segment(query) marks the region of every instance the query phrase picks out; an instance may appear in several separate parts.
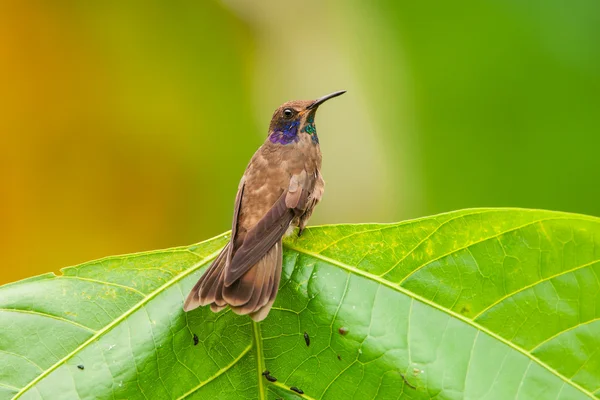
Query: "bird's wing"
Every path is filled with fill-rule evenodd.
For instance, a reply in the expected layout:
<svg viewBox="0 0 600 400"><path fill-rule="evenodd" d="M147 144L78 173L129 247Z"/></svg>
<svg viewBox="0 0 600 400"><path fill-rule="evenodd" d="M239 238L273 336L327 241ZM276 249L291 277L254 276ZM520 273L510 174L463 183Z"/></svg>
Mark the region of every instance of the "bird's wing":
<svg viewBox="0 0 600 400"><path fill-rule="evenodd" d="M290 223L299 211L305 209L309 192L306 188L306 171L292 176L289 186L271 208L245 236L242 244L234 251L227 269L225 279L225 286L229 286L241 277L261 259L281 238L288 228Z"/></svg>
<svg viewBox="0 0 600 400"><path fill-rule="evenodd" d="M239 184L238 189L236 196L234 209L234 213L232 221L231 244L228 249L227 258L227 265L231 262L232 257L236 243L237 233L238 219L240 211L243 194L245 186L245 175L241 180Z"/></svg>

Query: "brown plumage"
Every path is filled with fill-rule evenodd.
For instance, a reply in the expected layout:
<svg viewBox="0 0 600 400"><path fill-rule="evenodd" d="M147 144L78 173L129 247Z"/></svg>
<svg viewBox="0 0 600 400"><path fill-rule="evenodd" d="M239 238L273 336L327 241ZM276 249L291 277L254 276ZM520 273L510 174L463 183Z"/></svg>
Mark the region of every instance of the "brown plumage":
<svg viewBox="0 0 600 400"><path fill-rule="evenodd" d="M239 184L234 210L231 240L192 289L184 304L184 310L189 311L200 306L210 305L212 311L217 312L228 306L237 314L249 314L255 322L266 318L276 298L281 274L282 254L282 238L290 227L299 227L299 236L324 192L324 182L321 176L321 155L314 120L317 107L326 100L344 93L340 91L316 100L287 102L276 110L271 121L268 138L253 156Z"/></svg>

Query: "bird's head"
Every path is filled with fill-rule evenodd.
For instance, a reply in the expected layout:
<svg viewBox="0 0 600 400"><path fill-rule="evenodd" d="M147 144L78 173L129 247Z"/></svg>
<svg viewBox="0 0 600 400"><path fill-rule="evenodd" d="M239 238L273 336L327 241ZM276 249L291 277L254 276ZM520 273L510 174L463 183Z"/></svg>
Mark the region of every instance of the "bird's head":
<svg viewBox="0 0 600 400"><path fill-rule="evenodd" d="M343 94L346 91L338 91L314 100L301 100L286 102L275 110L269 128L269 138L270 142L278 144L285 145L298 142L303 134L310 135L313 144L318 144L318 138L314 121L317 108L323 103L328 100Z"/></svg>

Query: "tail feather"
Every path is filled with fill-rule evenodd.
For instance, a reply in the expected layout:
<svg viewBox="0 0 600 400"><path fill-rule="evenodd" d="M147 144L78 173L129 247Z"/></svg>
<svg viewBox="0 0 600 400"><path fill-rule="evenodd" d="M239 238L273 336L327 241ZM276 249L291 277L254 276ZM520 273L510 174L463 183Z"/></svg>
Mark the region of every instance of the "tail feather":
<svg viewBox="0 0 600 400"><path fill-rule="evenodd" d="M277 267L274 272L272 289L268 297L265 304L254 312L249 315L256 322L264 320L267 316L273 305L276 298L278 292L282 269L282 249L282 245L281 241L276 244L278 248L276 252L277 259L276 263Z"/></svg>
<svg viewBox="0 0 600 400"><path fill-rule="evenodd" d="M215 313L217 313L221 311L227 307L227 305L220 306L215 303L212 303L210 306L211 311Z"/></svg>
<svg viewBox="0 0 600 400"><path fill-rule="evenodd" d="M223 299L231 306L242 306L250 301L255 291L260 288L256 287L255 283L257 276L258 268L252 268L245 274L229 286L224 286L222 292ZM223 274L225 277L226 273Z"/></svg>
<svg viewBox="0 0 600 400"><path fill-rule="evenodd" d="M248 273L255 271L255 275L252 280L247 283L254 288L250 299L246 302L238 306L232 308L235 313L242 315L248 314L255 311L259 305L267 289L269 278L267 275L269 273L268 269L272 266L269 263L269 252L245 274L239 279L245 281ZM232 298L236 298L238 293L229 293L229 296L233 294Z"/></svg>
<svg viewBox="0 0 600 400"><path fill-rule="evenodd" d="M224 285L227 267L229 245L225 247L209 268L196 284L188 296L184 304L184 310L187 311L210 304L212 312L218 312L229 305L235 313L243 315L249 314L253 320L259 321L267 317L277 295L281 273L282 251L282 244L280 240L252 267L243 275L229 286Z"/></svg>
<svg viewBox="0 0 600 400"><path fill-rule="evenodd" d="M215 297L214 304L215 304L220 307L223 308L227 306L227 302L224 300L222 292L224 285L223 287L224 281L224 269L223 269L215 285L216 286L215 293Z"/></svg>
<svg viewBox="0 0 600 400"><path fill-rule="evenodd" d="M265 285L265 293L261 296L261 300L259 304L258 303L258 307L264 307L268 302L270 298L271 293L273 289L273 284L274 276L268 276L268 281Z"/></svg>
<svg viewBox="0 0 600 400"><path fill-rule="evenodd" d="M229 245L227 245L221 252L209 268L201 277L190 292L184 303L183 309L187 312L201 306L209 304L213 301L206 302L206 300L212 300L205 296L202 300L201 294L208 281L210 288L216 279L216 274L221 272L224 266L224 260L225 260Z"/></svg>
<svg viewBox="0 0 600 400"><path fill-rule="evenodd" d="M224 268L221 266L218 267L220 268L216 271L211 279L206 281L200 289L200 296L201 304L205 305L214 303L219 306L223 306L226 305L222 297L222 293L221 292L224 272ZM225 265L225 260L220 263Z"/></svg>
<svg viewBox="0 0 600 400"><path fill-rule="evenodd" d="M252 280L248 282L253 288L252 296L244 304L231 308L236 313L242 315L254 313L265 305L268 301L270 294L270 285L276 270L280 268L280 264L277 264L277 252L280 247L276 244L268 251L262 259L257 263L245 274L239 279L245 282L249 273L256 272L250 276ZM224 293L228 293L226 288ZM233 294L235 298L238 294Z"/></svg>

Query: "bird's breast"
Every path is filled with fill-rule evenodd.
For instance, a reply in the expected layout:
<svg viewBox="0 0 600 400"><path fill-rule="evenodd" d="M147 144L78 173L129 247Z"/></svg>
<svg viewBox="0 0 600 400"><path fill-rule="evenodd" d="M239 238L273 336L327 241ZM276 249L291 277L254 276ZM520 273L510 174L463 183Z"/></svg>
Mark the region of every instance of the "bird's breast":
<svg viewBox="0 0 600 400"><path fill-rule="evenodd" d="M267 143L256 152L248 166L244 175L244 191L240 207L240 213L238 219L238 227L245 231L250 230L269 210L273 205L288 188L292 176L305 170L308 176L315 176L320 166L320 152L317 146L303 146L299 145L289 146Z"/></svg>

